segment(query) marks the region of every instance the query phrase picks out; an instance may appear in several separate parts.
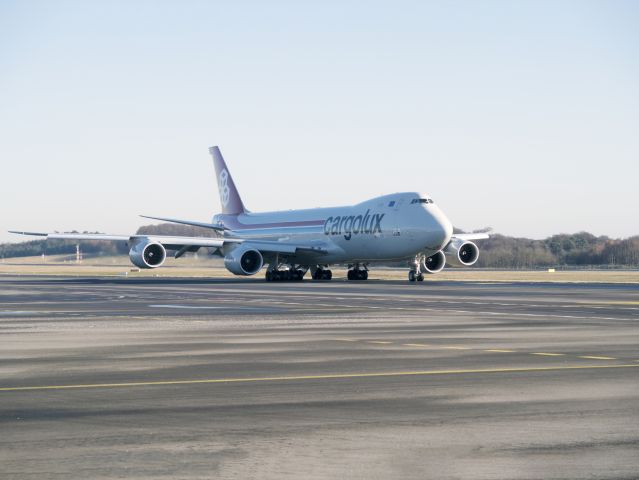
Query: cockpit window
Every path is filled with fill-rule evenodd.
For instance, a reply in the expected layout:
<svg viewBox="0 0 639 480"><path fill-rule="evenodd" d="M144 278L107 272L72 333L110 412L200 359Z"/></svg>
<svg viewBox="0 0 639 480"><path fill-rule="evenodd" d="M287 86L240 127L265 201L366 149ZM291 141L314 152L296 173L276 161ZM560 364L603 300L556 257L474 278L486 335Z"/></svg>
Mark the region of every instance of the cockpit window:
<svg viewBox="0 0 639 480"><path fill-rule="evenodd" d="M411 204L431 204L435 202L432 199L428 198L416 198L411 201Z"/></svg>

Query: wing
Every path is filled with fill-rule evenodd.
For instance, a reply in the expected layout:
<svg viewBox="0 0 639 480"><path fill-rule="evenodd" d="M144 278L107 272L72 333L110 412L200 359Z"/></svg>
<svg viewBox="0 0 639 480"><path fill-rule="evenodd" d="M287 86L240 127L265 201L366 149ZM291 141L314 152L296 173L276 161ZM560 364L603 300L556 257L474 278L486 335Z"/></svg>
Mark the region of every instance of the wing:
<svg viewBox="0 0 639 480"><path fill-rule="evenodd" d="M485 233L473 233L469 234L455 234L451 237L454 239L455 238L465 241L474 240L488 239L489 235Z"/></svg>
<svg viewBox="0 0 639 480"><path fill-rule="evenodd" d="M44 237L48 239L75 240L120 241L135 243L139 241L150 241L162 244L166 249L179 251L179 256L188 251L195 251L202 247L220 248L228 244L235 244L244 243L261 252L289 254L307 253L324 254L328 253L324 245L291 243L275 241L259 240L252 240L240 238L228 237L212 238L200 237L152 235L121 235L99 234L59 233L29 232L23 231L8 231L11 233L23 235Z"/></svg>
<svg viewBox="0 0 639 480"><path fill-rule="evenodd" d="M37 232L15 231L9 231L9 233L30 236L35 236L46 237L46 239L84 240L96 240L119 241L127 241L132 237L127 235L118 235L96 234L87 234L65 233L51 233Z"/></svg>
<svg viewBox="0 0 639 480"><path fill-rule="evenodd" d="M324 244L312 244L292 243L276 241L256 240L242 239L242 243L263 252L289 254L293 255L303 253L307 254L307 253L323 255L327 254L328 250Z"/></svg>
<svg viewBox="0 0 639 480"><path fill-rule="evenodd" d="M263 252L290 254L296 254L301 252L308 253L314 253L325 254L329 252L322 246L285 243L276 241L258 240L232 239L228 237L223 237L230 242L243 243L248 242L254 248ZM207 223L169 218L140 215L141 217L156 220L185 225L207 228L219 231L231 231L225 227ZM160 243L159 237L154 236L153 238L157 238ZM195 243L190 246L196 246Z"/></svg>

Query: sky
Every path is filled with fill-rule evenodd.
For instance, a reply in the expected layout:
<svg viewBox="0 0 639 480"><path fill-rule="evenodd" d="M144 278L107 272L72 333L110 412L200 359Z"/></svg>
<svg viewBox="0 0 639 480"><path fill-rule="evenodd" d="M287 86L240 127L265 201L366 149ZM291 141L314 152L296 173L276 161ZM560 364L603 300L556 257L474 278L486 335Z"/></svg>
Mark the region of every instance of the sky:
<svg viewBox="0 0 639 480"><path fill-rule="evenodd" d="M148 222L140 214L208 221L220 208L208 146L219 145L248 209L258 211L353 204L381 194L403 191L428 192L456 226L468 230L491 227L498 233L535 238L581 231L623 238L639 234L639 1L325 1L321 2L277 1L0 1L0 242L25 240L5 230L55 231L86 230L127 235Z"/></svg>

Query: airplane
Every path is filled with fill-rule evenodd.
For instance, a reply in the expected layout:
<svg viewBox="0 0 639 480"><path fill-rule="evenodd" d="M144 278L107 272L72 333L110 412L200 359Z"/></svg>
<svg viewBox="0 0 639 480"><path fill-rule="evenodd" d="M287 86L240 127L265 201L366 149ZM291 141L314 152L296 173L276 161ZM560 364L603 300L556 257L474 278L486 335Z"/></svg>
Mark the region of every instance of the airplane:
<svg viewBox="0 0 639 480"><path fill-rule="evenodd" d="M312 280L332 280L330 265L348 264L347 280L368 280L369 265L382 262L405 261L409 268L408 281L424 281L424 274L435 274L443 270L446 264L457 266L471 266L478 260L479 250L473 241L488 238L486 233L453 234L453 225L429 195L416 192L396 193L377 197L349 206L255 213L246 209L218 146L213 146L208 149L212 156L217 180L222 212L213 216L211 223L142 215L144 218L211 229L218 233L218 238L137 234L121 235L9 231L18 234L44 237L48 239L128 241L130 262L142 269L159 268L165 261L168 251L174 251L175 258L202 248L213 248L215 253L223 257L225 267L236 276L253 276L265 267L265 281L300 281L310 269Z"/></svg>

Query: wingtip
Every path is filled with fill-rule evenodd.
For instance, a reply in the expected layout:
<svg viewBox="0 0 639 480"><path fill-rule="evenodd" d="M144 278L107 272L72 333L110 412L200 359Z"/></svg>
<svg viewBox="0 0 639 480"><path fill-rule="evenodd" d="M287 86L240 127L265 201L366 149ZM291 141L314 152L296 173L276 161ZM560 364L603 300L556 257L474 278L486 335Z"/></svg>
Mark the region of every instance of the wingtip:
<svg viewBox="0 0 639 480"><path fill-rule="evenodd" d="M48 236L48 234L46 233L40 232L36 232L18 231L8 230L8 233L30 236Z"/></svg>
<svg viewBox="0 0 639 480"><path fill-rule="evenodd" d="M138 215L142 218L144 218L159 221L166 221L168 220L162 217L158 217L146 215L140 215L142 214Z"/></svg>

